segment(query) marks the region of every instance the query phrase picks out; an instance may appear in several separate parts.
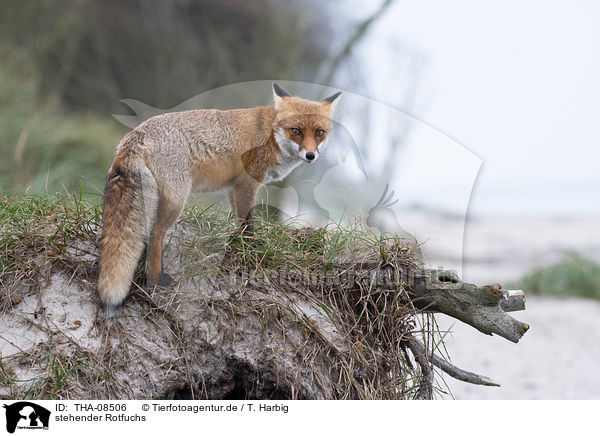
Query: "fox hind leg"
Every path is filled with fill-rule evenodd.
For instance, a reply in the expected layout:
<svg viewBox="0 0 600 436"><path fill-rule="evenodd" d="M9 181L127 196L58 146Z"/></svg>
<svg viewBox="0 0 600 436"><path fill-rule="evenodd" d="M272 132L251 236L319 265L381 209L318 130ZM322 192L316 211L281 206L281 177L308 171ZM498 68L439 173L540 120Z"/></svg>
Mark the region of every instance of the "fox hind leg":
<svg viewBox="0 0 600 436"><path fill-rule="evenodd" d="M166 287L172 283L172 278L164 272L163 263L163 257L164 239L167 232L176 221L184 207L187 195L178 198L159 193L159 203L155 221L148 246L147 271L147 284L151 287L157 285Z"/></svg>

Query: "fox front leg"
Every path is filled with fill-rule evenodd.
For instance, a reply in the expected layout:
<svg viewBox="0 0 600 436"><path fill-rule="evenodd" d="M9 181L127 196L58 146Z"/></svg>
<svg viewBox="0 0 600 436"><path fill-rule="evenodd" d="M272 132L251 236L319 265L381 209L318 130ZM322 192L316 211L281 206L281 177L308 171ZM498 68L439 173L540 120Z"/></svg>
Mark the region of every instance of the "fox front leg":
<svg viewBox="0 0 600 436"><path fill-rule="evenodd" d="M235 200L234 189L230 189L228 193L228 198L231 210L232 215L237 219L238 216L237 211Z"/></svg>
<svg viewBox="0 0 600 436"><path fill-rule="evenodd" d="M234 186L233 195L236 215L239 225L239 230L241 234L252 235L254 229L252 212L256 197L257 192L260 184L251 177L244 177L244 179Z"/></svg>

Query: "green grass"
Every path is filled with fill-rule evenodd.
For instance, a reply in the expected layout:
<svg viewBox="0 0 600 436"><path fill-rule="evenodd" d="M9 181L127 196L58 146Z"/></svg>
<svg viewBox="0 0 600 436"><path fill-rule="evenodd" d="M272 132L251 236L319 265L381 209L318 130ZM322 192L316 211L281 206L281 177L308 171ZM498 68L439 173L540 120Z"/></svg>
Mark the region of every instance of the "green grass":
<svg viewBox="0 0 600 436"><path fill-rule="evenodd" d="M0 54L0 156L0 189L14 194L33 193L77 192L83 182L88 188L87 196L100 198L106 173L119 140L127 130L109 117L102 119L95 115L83 113L65 113L60 107L48 100L40 100L37 93L38 81L36 75L17 68Z"/></svg>
<svg viewBox="0 0 600 436"><path fill-rule="evenodd" d="M254 268L264 273L284 270L307 272L314 277L318 273L326 275L333 267L339 267L340 263L348 262L348 267L360 260L375 263L399 263L406 267L414 266L416 261L412 247L403 240L392 235L377 235L365 229L357 222L353 225L343 226L332 223L324 228L301 227L296 221L275 221L268 219L259 209L255 216L255 225L253 237L242 236L235 232L236 226L227 208L217 205L207 206L199 204L187 208L179 222L181 227L195 230L185 237L185 247L179 251L185 256L186 275L192 275L203 270L213 272L221 267L223 260ZM223 259L225 253L232 254L227 261Z"/></svg>
<svg viewBox="0 0 600 436"><path fill-rule="evenodd" d="M600 299L600 264L576 254L572 254L558 264L536 270L521 279L513 285L526 290L527 293L543 295L566 297L578 297Z"/></svg>

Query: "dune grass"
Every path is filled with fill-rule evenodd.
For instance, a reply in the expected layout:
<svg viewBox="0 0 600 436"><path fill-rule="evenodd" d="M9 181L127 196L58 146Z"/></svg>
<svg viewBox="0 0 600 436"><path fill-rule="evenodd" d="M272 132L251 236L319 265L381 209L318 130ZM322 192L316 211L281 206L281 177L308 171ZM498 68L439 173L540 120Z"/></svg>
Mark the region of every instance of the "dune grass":
<svg viewBox="0 0 600 436"><path fill-rule="evenodd" d="M577 254L571 254L560 262L554 265L538 269L527 275L512 286L524 289L529 293L543 295L565 297L574 297L600 299L600 265L594 261Z"/></svg>

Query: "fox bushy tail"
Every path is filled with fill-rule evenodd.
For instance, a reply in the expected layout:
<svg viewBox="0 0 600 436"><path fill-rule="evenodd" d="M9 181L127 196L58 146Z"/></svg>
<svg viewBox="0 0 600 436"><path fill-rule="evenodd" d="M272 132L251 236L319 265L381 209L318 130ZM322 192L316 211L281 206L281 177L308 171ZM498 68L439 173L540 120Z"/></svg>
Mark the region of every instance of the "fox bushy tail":
<svg viewBox="0 0 600 436"><path fill-rule="evenodd" d="M107 177L103 205L103 228L100 246L98 292L105 314L110 316L116 307L120 305L128 294L136 267L144 249L145 243L152 229L158 203L158 191L156 181L141 159L133 158L115 161Z"/></svg>

